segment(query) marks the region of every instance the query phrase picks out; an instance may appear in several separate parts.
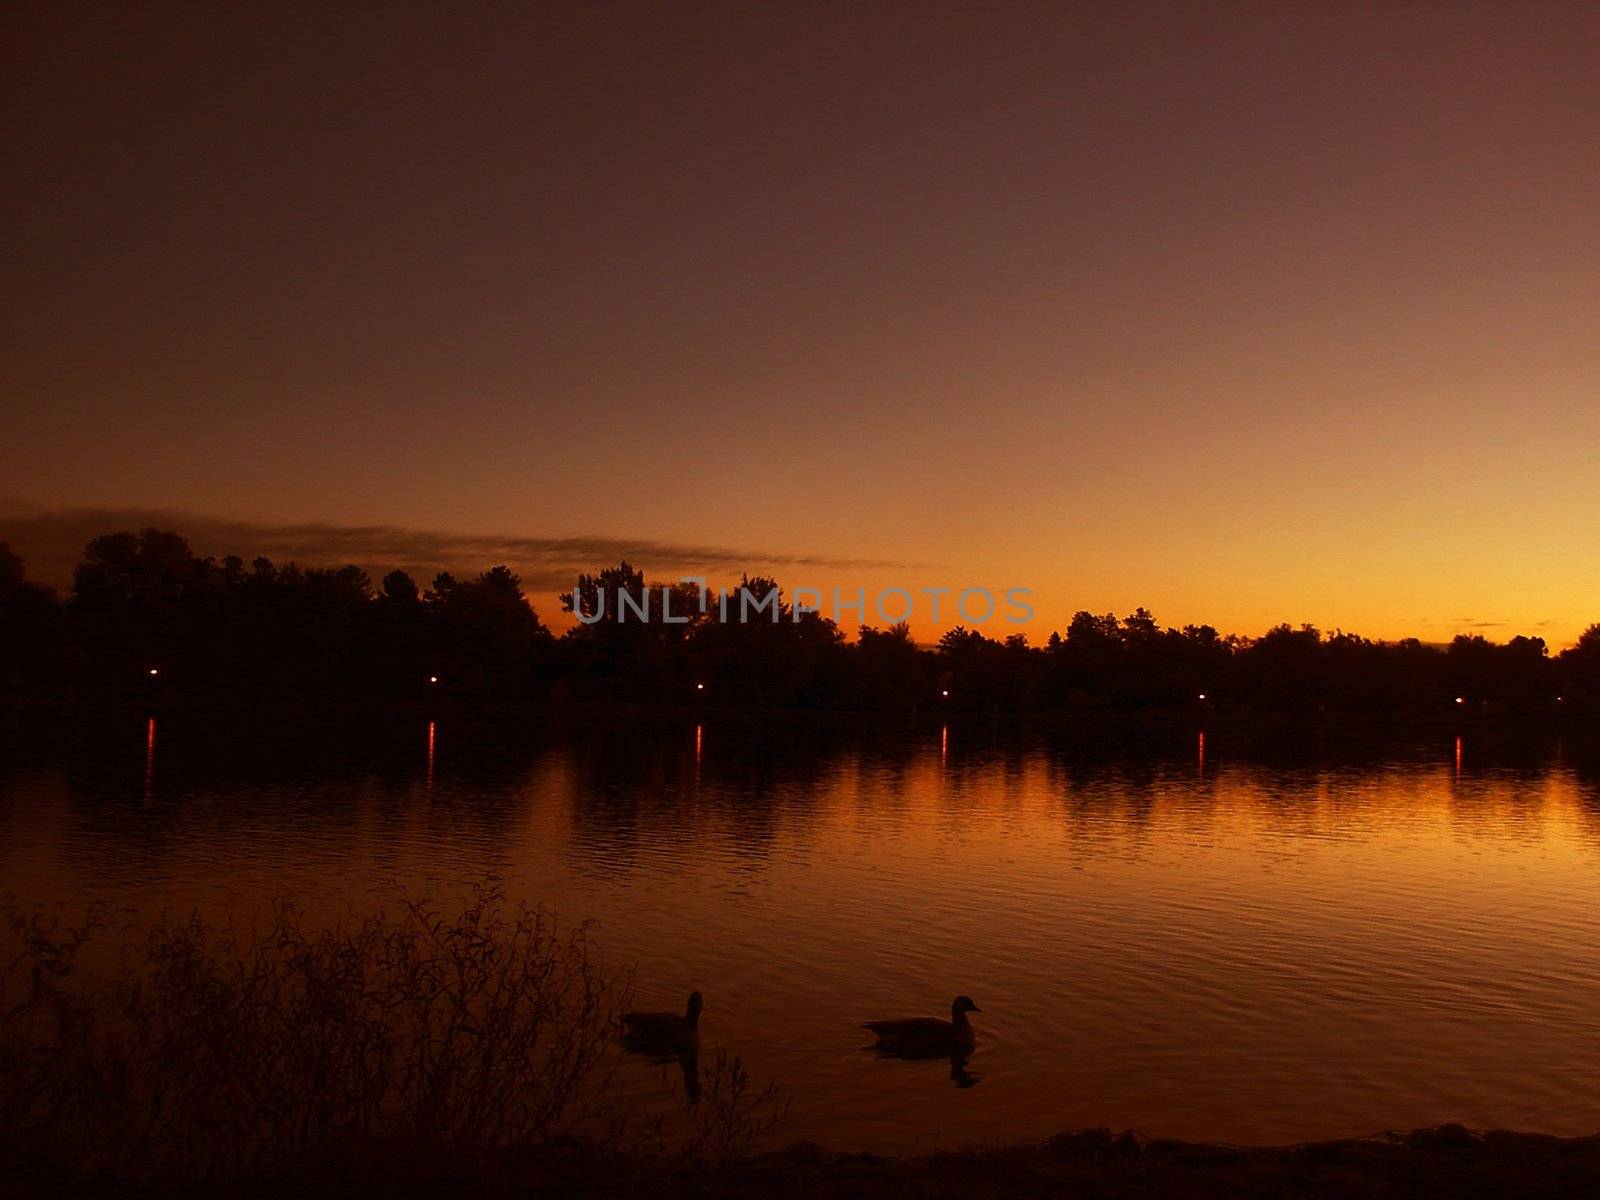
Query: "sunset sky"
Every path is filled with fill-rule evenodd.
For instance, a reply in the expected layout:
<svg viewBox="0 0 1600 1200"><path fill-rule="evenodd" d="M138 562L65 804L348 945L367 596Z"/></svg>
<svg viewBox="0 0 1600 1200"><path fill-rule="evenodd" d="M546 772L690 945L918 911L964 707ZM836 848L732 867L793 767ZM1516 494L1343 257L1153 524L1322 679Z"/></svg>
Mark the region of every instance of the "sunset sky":
<svg viewBox="0 0 1600 1200"><path fill-rule="evenodd" d="M769 569L790 585L1031 587L1040 639L1078 609L1131 611L1253 634L1283 619L1385 637L1532 633L1566 645L1600 610L1600 4L949 4L901 4L7 5L0 17L5 182L0 216L0 531L44 579L63 584L86 533L170 516L203 553L250 552L426 571L511 561L547 620L570 571L630 556L661 575Z"/></svg>

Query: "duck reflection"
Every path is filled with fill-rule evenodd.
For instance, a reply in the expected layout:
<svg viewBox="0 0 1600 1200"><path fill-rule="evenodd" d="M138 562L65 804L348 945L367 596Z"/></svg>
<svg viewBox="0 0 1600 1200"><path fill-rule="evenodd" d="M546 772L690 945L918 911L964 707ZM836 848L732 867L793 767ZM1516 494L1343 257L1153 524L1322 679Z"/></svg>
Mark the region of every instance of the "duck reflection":
<svg viewBox="0 0 1600 1200"><path fill-rule="evenodd" d="M678 1058L678 1064L681 1070L684 1094L688 1102L692 1105L699 1102L701 1091L697 1049L681 1052Z"/></svg>
<svg viewBox="0 0 1600 1200"><path fill-rule="evenodd" d="M864 1048L875 1052L877 1058L924 1062L947 1061L949 1066L948 1077L956 1089L969 1089L976 1086L982 1079L982 1073L969 1070L970 1053L950 1053L946 1051L936 1051L912 1049L894 1049L879 1045Z"/></svg>
<svg viewBox="0 0 1600 1200"><path fill-rule="evenodd" d="M669 1093L672 1089L672 1076L671 1065L676 1065L680 1074L683 1096L688 1105L692 1107L699 1102L701 1095L701 1080L698 1056L698 1051L686 1049L676 1054L637 1051L650 1063L663 1069L660 1074L660 1080L663 1087Z"/></svg>
<svg viewBox="0 0 1600 1200"><path fill-rule="evenodd" d="M968 1055L952 1055L949 1061L950 1065L949 1077L957 1089L968 1089L977 1085L981 1079L981 1074L972 1072L967 1069Z"/></svg>

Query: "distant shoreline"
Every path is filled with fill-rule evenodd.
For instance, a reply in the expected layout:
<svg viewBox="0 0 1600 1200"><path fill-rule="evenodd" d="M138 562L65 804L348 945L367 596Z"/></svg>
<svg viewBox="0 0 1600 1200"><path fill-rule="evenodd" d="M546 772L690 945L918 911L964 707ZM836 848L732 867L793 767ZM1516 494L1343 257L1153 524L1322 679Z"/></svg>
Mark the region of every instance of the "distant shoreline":
<svg viewBox="0 0 1600 1200"><path fill-rule="evenodd" d="M395 717L482 719L534 716L579 720L692 720L728 723L774 722L798 726L848 723L860 727L1007 726L1018 730L1084 728L1163 730L1375 729L1400 735L1486 729L1584 731L1595 728L1589 714L1576 712L1533 714L1497 710L1368 712L1356 710L1296 711L1090 706L1038 710L793 708L679 703L531 700L500 703L451 698L386 702L345 698L292 700L276 694L225 697L198 693L96 695L73 699L54 697L0 697L0 713L72 716L129 713L154 716L200 714L224 718L271 712L276 716L349 719Z"/></svg>
<svg viewBox="0 0 1600 1200"><path fill-rule="evenodd" d="M1120 709L1092 706L1018 712L1001 710L813 709L675 704L663 702L549 701L482 702L467 698L385 702L342 698L289 701L281 696L226 698L199 693L158 696L94 696L90 698L0 698L0 717L20 718L193 717L221 724L268 714L278 721L359 723L410 718L491 724L540 718L555 726L577 723L707 723L725 726L785 726L791 730L938 731L942 728L1048 734L1093 733L1128 734L1361 734L1381 739L1448 738L1460 733L1571 736L1583 738L1600 730L1590 715L1580 711L1538 715L1487 709L1462 712L1265 712L1247 709Z"/></svg>

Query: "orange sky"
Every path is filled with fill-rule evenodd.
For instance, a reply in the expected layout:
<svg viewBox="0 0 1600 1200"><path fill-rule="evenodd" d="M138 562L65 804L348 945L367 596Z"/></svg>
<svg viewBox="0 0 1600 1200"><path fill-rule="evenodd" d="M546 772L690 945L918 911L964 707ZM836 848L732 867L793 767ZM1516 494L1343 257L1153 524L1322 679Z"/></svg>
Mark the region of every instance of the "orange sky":
<svg viewBox="0 0 1600 1200"><path fill-rule="evenodd" d="M744 6L253 8L7 6L0 91L10 172L0 230L4 477L0 535L42 562L40 510L173 510L198 518L636 543L677 574L682 547L737 549L794 584L1032 587L1041 635L1084 607L1254 633L1285 619L1391 637L1531 633L1562 645L1600 613L1600 75L1600 11L1590 4L934 5Z"/></svg>

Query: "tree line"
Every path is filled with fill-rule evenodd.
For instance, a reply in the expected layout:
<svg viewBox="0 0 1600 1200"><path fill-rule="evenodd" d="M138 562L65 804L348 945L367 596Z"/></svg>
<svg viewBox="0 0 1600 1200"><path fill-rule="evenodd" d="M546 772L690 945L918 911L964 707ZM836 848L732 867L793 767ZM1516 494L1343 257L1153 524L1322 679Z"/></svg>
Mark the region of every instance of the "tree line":
<svg viewBox="0 0 1600 1200"><path fill-rule="evenodd" d="M614 604L605 618L555 634L540 620L512 570L498 565L468 580L441 573L424 589L399 569L374 582L356 566L328 569L196 556L179 533L150 529L106 534L88 542L67 595L28 581L22 561L0 542L0 693L11 698L113 698L137 693L258 700L411 702L434 696L489 702L687 703L780 708L991 711L1223 709L1268 712L1430 713L1486 710L1526 715L1600 711L1600 623L1556 656L1539 637L1518 636L1503 644L1465 635L1444 646L1280 625L1258 637L1224 636L1211 626L1162 627L1143 607L1124 617L1080 612L1039 646L1017 633L998 641L968 627L950 629L931 647L917 644L906 626L860 627L854 640L817 612L796 613L779 591L778 620L725 624L699 611L699 593L689 585L652 582L627 563L580 577L561 607L595 613L597 594L624 591L659 613L664 592L685 623L620 621ZM777 582L747 575L740 584L763 597Z"/></svg>

